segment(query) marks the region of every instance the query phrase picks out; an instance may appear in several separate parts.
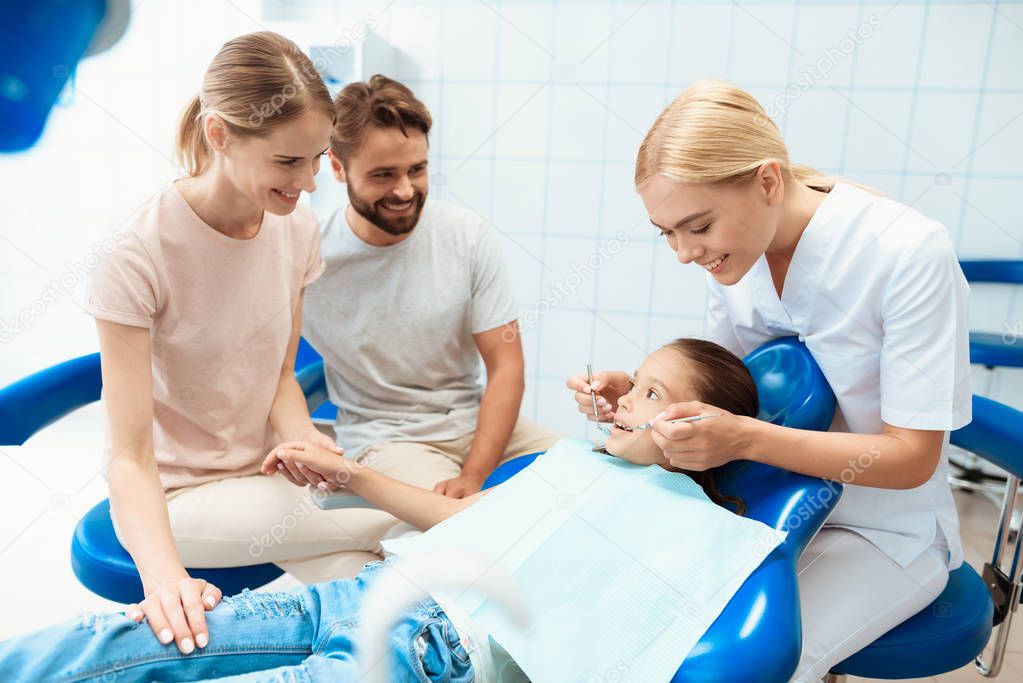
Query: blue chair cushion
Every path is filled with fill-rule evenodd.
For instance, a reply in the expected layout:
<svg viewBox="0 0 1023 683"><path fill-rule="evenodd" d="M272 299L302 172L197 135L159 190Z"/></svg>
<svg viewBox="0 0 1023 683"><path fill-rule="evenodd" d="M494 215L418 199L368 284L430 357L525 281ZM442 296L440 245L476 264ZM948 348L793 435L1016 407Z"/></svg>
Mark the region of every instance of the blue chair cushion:
<svg viewBox="0 0 1023 683"><path fill-rule="evenodd" d="M971 566L964 565L951 572L945 589L929 607L890 631L856 654L848 658L833 668L833 672L871 678L892 679L929 677L952 671L969 663L983 650L991 634L993 622L993 605L983 580Z"/></svg>
<svg viewBox="0 0 1023 683"><path fill-rule="evenodd" d="M991 367L1023 367L1023 337L1010 337L1004 338L1000 333L971 332L969 336L970 362Z"/></svg>
<svg viewBox="0 0 1023 683"><path fill-rule="evenodd" d="M109 500L103 500L89 511L76 526L71 545L71 558L73 571L82 584L91 591L115 602L126 603L137 602L144 598L141 581L132 558L120 544L115 534L110 516ZM188 573L193 577L205 579L217 585L225 595L235 594L246 588L260 586L283 574L283 570L273 564L266 563L255 565L227 568L187 568Z"/></svg>

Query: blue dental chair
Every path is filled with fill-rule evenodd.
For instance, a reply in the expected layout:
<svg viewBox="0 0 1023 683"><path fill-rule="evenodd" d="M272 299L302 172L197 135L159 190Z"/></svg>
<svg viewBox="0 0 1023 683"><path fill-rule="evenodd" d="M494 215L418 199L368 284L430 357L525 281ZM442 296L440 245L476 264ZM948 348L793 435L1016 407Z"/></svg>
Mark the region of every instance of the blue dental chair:
<svg viewBox="0 0 1023 683"><path fill-rule="evenodd" d="M777 529L789 531L786 540L768 556L740 588L673 677L673 683L718 682L724 680L771 683L787 681L796 668L801 650L801 628L795 568L797 559L841 496L841 485L751 462L735 461L719 470L718 485L723 494L742 498L748 507L747 515ZM804 429L825 430L830 426L835 410L835 396L804 345L791 337L770 341L743 359L757 384L760 403L759 418L776 424ZM533 461L539 454L530 454L505 463L487 478L484 488L503 482Z"/></svg>
<svg viewBox="0 0 1023 683"><path fill-rule="evenodd" d="M99 354L95 353L67 361L34 374L0 390L0 445L21 445L36 432L78 408L100 399L101 375ZM109 501L104 499L79 520L71 541L71 562L73 571L81 583L96 594L115 602L130 603L142 600L143 593L137 570L130 556L117 539L111 523ZM214 582L226 596L263 585L284 573L274 564L264 563L233 568L188 568L189 575ZM328 402L321 362L306 356L304 366L295 373L311 410Z"/></svg>

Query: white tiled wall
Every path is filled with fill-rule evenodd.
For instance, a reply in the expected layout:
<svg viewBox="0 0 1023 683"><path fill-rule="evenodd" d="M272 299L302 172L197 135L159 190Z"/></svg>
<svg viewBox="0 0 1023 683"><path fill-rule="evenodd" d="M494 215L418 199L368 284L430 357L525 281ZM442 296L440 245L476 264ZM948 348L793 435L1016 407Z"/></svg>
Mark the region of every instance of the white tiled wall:
<svg viewBox="0 0 1023 683"><path fill-rule="evenodd" d="M374 39L400 51L391 75L407 82L429 104L437 123L431 140L433 195L464 204L498 228L523 312L539 311L538 301L621 232L629 243L529 327L525 336L529 374L525 411L566 434L584 435L584 425L567 403L562 380L591 361L597 367L634 367L650 349L673 337L698 332L705 295L702 272L679 265L651 227L632 188L632 163L640 138L664 105L695 77L731 78L769 104L825 53L834 57L830 74L789 100L777 118L795 160L878 187L947 224L963 257L1022 257L1023 225L1017 203L1023 186L1023 4L1012 2L829 1L645 2L451 0L447 2L177 2L150 0L138 5L126 38L109 53L81 64L74 105L56 111L42 144L29 154L0 159L0 177L10 204L0 238L0 319L9 320L31 302L47 281L88 252L89 245L123 224L131 209L174 173L170 158L176 116L221 42L242 32L291 25L329 45L369 18ZM68 296L34 318L32 329L11 339L0 350L0 385L41 366L96 348L91 323ZM1023 317L1023 298L1009 289L975 287L971 317L974 328L1001 331ZM1023 376L1007 372L993 378L996 396L1023 407ZM875 27L862 43L846 51L847 32L863 25Z"/></svg>

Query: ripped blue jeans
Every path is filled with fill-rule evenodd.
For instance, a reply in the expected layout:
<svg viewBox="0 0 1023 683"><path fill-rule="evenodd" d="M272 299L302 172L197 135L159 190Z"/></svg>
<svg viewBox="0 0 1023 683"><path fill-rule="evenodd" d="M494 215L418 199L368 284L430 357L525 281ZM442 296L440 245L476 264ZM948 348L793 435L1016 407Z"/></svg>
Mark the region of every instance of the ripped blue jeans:
<svg viewBox="0 0 1023 683"><path fill-rule="evenodd" d="M147 622L135 623L121 613L92 615L0 643L0 680L5 683L49 681L124 683L132 681L196 681L222 679L238 682L280 682L357 681L366 673L353 646L358 614L366 590L385 562L372 562L355 578L322 583L280 593L245 592L226 599L206 616L210 637L208 646L183 656L173 642L165 646L157 640ZM389 634L389 681L468 683L474 677L469 657L449 619L433 600L423 600L407 610Z"/></svg>

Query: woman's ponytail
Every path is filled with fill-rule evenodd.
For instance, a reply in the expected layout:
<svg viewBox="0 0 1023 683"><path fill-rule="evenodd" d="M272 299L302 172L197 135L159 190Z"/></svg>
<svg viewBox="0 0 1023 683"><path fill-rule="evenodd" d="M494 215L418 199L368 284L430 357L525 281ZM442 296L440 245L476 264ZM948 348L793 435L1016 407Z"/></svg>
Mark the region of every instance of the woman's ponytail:
<svg viewBox="0 0 1023 683"><path fill-rule="evenodd" d="M176 160L184 169L189 176L193 177L202 173L210 159L210 152L207 146L203 129L203 108L199 95L195 95L188 104L182 114L179 122L176 143Z"/></svg>

